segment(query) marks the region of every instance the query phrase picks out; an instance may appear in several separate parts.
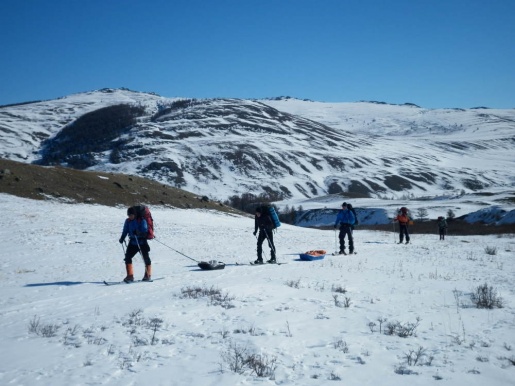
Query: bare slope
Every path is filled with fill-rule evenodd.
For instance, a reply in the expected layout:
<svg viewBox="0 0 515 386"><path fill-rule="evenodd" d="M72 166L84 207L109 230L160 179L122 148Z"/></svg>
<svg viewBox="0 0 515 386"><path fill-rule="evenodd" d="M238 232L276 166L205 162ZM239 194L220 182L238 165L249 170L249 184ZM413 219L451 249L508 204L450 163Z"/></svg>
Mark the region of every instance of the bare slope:
<svg viewBox="0 0 515 386"><path fill-rule="evenodd" d="M61 167L45 167L7 160L0 158L0 193L4 193L37 200L52 199L59 199L65 202L98 204L112 206L121 205L128 206L141 203L149 205L158 205L182 208L200 208L215 209L225 211L233 211L232 209L194 194L159 183L155 181L135 176L111 173L82 171Z"/></svg>

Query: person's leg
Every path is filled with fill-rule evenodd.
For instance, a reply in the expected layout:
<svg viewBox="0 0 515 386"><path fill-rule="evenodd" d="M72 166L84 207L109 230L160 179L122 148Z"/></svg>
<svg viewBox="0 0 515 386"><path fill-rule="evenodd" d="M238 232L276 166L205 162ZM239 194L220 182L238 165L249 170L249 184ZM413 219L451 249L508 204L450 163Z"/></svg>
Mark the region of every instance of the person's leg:
<svg viewBox="0 0 515 386"><path fill-rule="evenodd" d="M340 253L344 253L345 251L345 236L346 234L344 229L342 228L340 228L339 236L340 246Z"/></svg>
<svg viewBox="0 0 515 386"><path fill-rule="evenodd" d="M353 237L352 227L351 226L348 230L348 236L349 246L349 250L350 254L353 254L354 250L354 246Z"/></svg>
<svg viewBox="0 0 515 386"><path fill-rule="evenodd" d="M139 251L138 246L131 244L129 244L126 250L125 257L124 262L125 260L126 268L126 277L122 280L126 282L130 282L134 281L134 276L132 260L135 255Z"/></svg>
<svg viewBox="0 0 515 386"><path fill-rule="evenodd" d="M147 281L151 280L152 270L151 264L151 260L149 254L150 250L150 246L146 243L140 245L141 250L143 258L145 265L145 271L144 275L142 279L143 281Z"/></svg>
<svg viewBox="0 0 515 386"><path fill-rule="evenodd" d="M271 232L266 232L266 236L268 241L269 249L270 247L271 257L270 262L275 262L276 260L276 251L273 239L273 233Z"/></svg>
<svg viewBox="0 0 515 386"><path fill-rule="evenodd" d="M255 263L261 263L263 262L262 255L262 245L266 237L267 236L263 233L265 232L260 231L258 236L257 243L257 261L256 259Z"/></svg>

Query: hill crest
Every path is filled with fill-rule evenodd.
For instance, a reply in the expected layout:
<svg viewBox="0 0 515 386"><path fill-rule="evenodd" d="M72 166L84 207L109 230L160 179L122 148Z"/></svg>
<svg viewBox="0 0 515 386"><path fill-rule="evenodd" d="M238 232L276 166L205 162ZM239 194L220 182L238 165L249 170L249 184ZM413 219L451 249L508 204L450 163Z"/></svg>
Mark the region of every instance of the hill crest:
<svg viewBox="0 0 515 386"><path fill-rule="evenodd" d="M455 109L429 110L410 105L393 105L368 102L346 103L325 103L286 98L262 100L165 98L149 93L139 93L124 89L104 89L53 100L0 108L1 157L22 162L69 166L83 169L137 175L215 199L223 199L244 193L269 194L286 199L312 198L329 194L344 194L350 197L418 197L460 192L477 192L487 189L512 188L515 183L513 154L515 150L515 110Z"/></svg>

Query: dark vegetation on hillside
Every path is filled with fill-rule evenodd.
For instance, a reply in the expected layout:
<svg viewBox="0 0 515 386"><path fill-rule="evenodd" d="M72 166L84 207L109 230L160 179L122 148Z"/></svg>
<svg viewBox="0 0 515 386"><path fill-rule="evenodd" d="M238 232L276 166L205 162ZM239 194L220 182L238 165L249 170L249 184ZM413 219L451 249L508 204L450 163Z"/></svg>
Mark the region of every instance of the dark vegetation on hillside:
<svg viewBox="0 0 515 386"><path fill-rule="evenodd" d="M285 199L284 195L275 193L264 193L257 195L250 193L245 193L239 196L235 195L232 196L224 202L224 204L245 212L249 213L254 214L256 207L276 201L280 201Z"/></svg>
<svg viewBox="0 0 515 386"><path fill-rule="evenodd" d="M112 142L130 130L136 123L138 117L142 116L145 112L142 107L125 104L120 104L102 108L83 115L65 127L55 136L43 142L41 153L42 157L39 163L43 165L66 164L70 167L77 169L85 169L98 163L94 155L115 148L121 144Z"/></svg>
<svg viewBox="0 0 515 386"><path fill-rule="evenodd" d="M503 235L510 234L515 235L515 224L491 225L480 223L476 223L472 224L460 219L456 219L450 220L448 219L448 232L446 237L473 235L489 235L494 234ZM437 222L436 220L428 220L426 221L416 221L409 229L412 240L415 240L417 234L435 234L435 243L439 242L439 238ZM384 224L380 225L358 225L355 229L355 231L364 230L372 230L388 232L393 232L395 228L395 233L398 234L398 224L394 228L392 224ZM355 239L359 241L359 233L355 233ZM333 229L328 227L322 229Z"/></svg>

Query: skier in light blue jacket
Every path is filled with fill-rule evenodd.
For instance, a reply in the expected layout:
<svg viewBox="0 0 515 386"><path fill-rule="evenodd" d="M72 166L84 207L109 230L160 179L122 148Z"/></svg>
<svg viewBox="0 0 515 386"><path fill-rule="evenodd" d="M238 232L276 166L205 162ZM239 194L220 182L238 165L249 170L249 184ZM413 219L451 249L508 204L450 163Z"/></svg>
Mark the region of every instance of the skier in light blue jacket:
<svg viewBox="0 0 515 386"><path fill-rule="evenodd" d="M342 210L338 214L334 226L335 230L339 225L340 229L339 235L340 245L340 249L339 254L346 254L345 249L345 237L348 236L349 246L349 253L352 254L354 253L354 245L352 231L352 227L355 223L356 219L352 211L348 209L346 201L342 205Z"/></svg>

